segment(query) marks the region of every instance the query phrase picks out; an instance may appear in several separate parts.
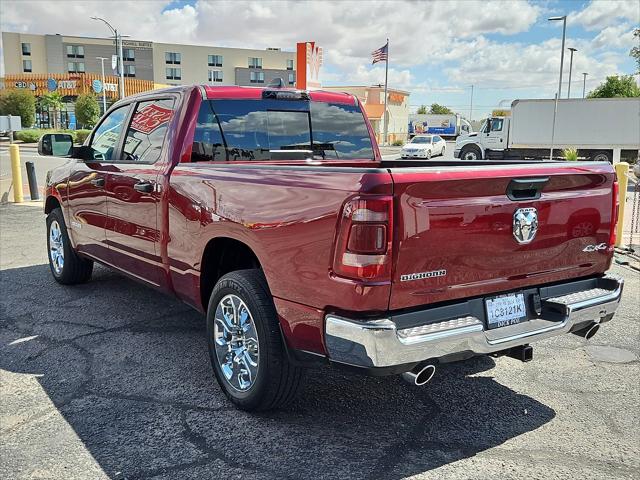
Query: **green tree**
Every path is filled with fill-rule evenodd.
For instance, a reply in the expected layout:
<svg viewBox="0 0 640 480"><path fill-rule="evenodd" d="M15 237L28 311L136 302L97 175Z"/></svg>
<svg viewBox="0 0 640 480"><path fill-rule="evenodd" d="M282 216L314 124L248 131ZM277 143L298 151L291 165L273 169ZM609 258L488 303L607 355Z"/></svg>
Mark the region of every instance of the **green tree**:
<svg viewBox="0 0 640 480"><path fill-rule="evenodd" d="M425 105L421 105L417 110L417 114L426 114L428 113L427 106Z"/></svg>
<svg viewBox="0 0 640 480"><path fill-rule="evenodd" d="M640 28L636 28L633 33L636 43L634 47L630 51L630 56L635 59L637 68L637 74L640 74Z"/></svg>
<svg viewBox="0 0 640 480"><path fill-rule="evenodd" d="M83 127L94 127L100 116L100 106L94 94L83 94L79 95L75 103L75 111L78 124Z"/></svg>
<svg viewBox="0 0 640 480"><path fill-rule="evenodd" d="M12 115L21 117L21 123L23 128L29 128L35 123L35 100L34 96L25 90L10 89L0 91L0 115Z"/></svg>
<svg viewBox="0 0 640 480"><path fill-rule="evenodd" d="M451 114L455 113L452 110L445 106L440 105L436 103L433 103L430 108L429 114Z"/></svg>
<svg viewBox="0 0 640 480"><path fill-rule="evenodd" d="M59 113L63 107L63 96L58 92L44 93L40 98L40 104L42 108L49 110L53 110L54 124L54 129L59 129Z"/></svg>
<svg viewBox="0 0 640 480"><path fill-rule="evenodd" d="M605 81L587 95L588 98L604 98L627 97L640 97L640 89L631 75L627 76L618 76L616 75L607 77Z"/></svg>

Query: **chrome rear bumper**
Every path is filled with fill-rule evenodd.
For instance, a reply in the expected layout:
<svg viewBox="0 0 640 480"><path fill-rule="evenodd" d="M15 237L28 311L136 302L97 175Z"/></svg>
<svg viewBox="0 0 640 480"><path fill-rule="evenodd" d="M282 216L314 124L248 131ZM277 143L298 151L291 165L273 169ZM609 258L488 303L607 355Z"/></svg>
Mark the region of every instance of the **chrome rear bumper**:
<svg viewBox="0 0 640 480"><path fill-rule="evenodd" d="M609 321L619 305L623 288L623 278L612 275L607 275L592 281L591 288L573 291L560 295L541 298L541 313L537 318L518 324L490 330L485 328L484 320L473 315L467 315L430 322L401 329L393 317L370 320L361 320L328 314L325 319L325 341L330 360L359 367L389 367L420 362L459 353L490 354L580 329L593 322L597 323ZM559 288L555 286L549 288L550 293ZM427 317L429 311L425 309L424 313Z"/></svg>

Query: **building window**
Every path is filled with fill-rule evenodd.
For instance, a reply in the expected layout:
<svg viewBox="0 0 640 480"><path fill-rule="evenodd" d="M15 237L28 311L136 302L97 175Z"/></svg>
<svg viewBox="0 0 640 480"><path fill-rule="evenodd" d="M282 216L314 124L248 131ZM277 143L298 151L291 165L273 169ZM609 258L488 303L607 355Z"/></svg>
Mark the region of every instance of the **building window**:
<svg viewBox="0 0 640 480"><path fill-rule="evenodd" d="M28 73L32 72L32 61L30 60L23 60L23 72Z"/></svg>
<svg viewBox="0 0 640 480"><path fill-rule="evenodd" d="M67 45L66 49L67 51L67 57L70 58L84 58L84 47L81 45Z"/></svg>
<svg viewBox="0 0 640 480"><path fill-rule="evenodd" d="M29 43L22 43L21 45L22 51L22 55L26 56L30 56L31 54L31 44Z"/></svg>
<svg viewBox="0 0 640 480"><path fill-rule="evenodd" d="M135 54L134 50L129 48L130 49L123 49L123 60L126 61L135 61Z"/></svg>
<svg viewBox="0 0 640 480"><path fill-rule="evenodd" d="M208 55L208 66L222 67L223 65L223 56L221 55Z"/></svg>
<svg viewBox="0 0 640 480"><path fill-rule="evenodd" d="M261 69L262 67L262 58L253 57L249 57L248 62L248 67L250 68L254 68Z"/></svg>
<svg viewBox="0 0 640 480"><path fill-rule="evenodd" d="M209 70L208 75L209 82L222 82L223 80L223 72L218 70Z"/></svg>
<svg viewBox="0 0 640 480"><path fill-rule="evenodd" d="M287 64L286 69L289 70L293 70L294 68L294 60L292 59L287 59Z"/></svg>
<svg viewBox="0 0 640 480"><path fill-rule="evenodd" d="M290 85L294 85L295 83L295 75L293 73L289 73L288 76L288 84Z"/></svg>
<svg viewBox="0 0 640 480"><path fill-rule="evenodd" d="M166 68L166 78L169 80L181 80L181 68Z"/></svg>
<svg viewBox="0 0 640 480"><path fill-rule="evenodd" d="M133 65L124 65L124 70L123 72L125 77L135 77L135 66Z"/></svg>
<svg viewBox="0 0 640 480"><path fill-rule="evenodd" d="M167 64L181 64L181 53L171 52L165 52L165 60Z"/></svg>
<svg viewBox="0 0 640 480"><path fill-rule="evenodd" d="M68 72L71 73L84 73L85 71L85 66L84 62L68 62Z"/></svg>
<svg viewBox="0 0 640 480"><path fill-rule="evenodd" d="M250 83L264 83L264 72L250 72Z"/></svg>

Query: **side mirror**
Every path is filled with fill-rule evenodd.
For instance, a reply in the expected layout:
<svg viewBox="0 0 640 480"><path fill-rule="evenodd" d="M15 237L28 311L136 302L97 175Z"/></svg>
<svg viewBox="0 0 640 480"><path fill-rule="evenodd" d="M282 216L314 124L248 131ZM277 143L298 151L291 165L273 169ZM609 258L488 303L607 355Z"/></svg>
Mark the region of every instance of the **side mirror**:
<svg viewBox="0 0 640 480"><path fill-rule="evenodd" d="M70 157L73 153L73 137L68 134L45 134L39 139L38 146L38 152L40 155L47 156Z"/></svg>

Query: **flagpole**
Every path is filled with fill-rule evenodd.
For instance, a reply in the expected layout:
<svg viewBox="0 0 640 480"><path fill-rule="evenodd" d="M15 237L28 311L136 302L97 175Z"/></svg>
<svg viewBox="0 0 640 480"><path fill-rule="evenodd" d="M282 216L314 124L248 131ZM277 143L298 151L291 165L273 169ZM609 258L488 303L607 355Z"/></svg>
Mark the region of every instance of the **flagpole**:
<svg viewBox="0 0 640 480"><path fill-rule="evenodd" d="M388 124L387 103L388 99L387 88L388 79L389 47L389 39L387 38L386 52L385 71L384 97L384 107L383 118L384 122L383 139L383 144L388 146Z"/></svg>

